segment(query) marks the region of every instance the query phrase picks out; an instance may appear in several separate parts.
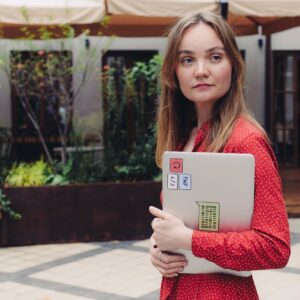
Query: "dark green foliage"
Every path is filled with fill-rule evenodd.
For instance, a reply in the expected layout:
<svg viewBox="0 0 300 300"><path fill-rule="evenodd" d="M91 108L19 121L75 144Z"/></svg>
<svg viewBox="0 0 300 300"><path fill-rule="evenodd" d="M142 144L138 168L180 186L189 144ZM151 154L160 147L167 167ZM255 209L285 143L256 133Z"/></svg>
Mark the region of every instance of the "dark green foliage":
<svg viewBox="0 0 300 300"><path fill-rule="evenodd" d="M14 219L20 219L21 215L17 213L12 209L10 200L7 197L3 191L2 188L4 184L11 163L9 159L11 147L12 138L10 129L2 127L0 129L0 216L2 217L3 213L9 216Z"/></svg>
<svg viewBox="0 0 300 300"><path fill-rule="evenodd" d="M11 207L11 203L10 201L4 193L1 187L0 190L0 213L4 212L6 214L10 217L16 220L22 219L20 214L15 212Z"/></svg>
<svg viewBox="0 0 300 300"><path fill-rule="evenodd" d="M155 137L155 112L159 91L158 77L160 72L162 60L160 56L154 56L148 63L136 62L132 69L125 69L118 61L111 65L104 74L103 81L104 134L104 163L102 175L102 180L108 181L111 180L117 181L122 180L148 180L152 179L160 172L156 166L154 157Z"/></svg>
<svg viewBox="0 0 300 300"><path fill-rule="evenodd" d="M102 161L98 159L94 159L92 155L88 153L84 153L79 151L76 151L69 155L69 158L66 164L62 164L61 162L56 163L56 168L57 172L50 177L48 184L56 185L58 184L81 183L90 183L97 182L101 181L102 177L102 171L103 167L102 165Z"/></svg>
<svg viewBox="0 0 300 300"><path fill-rule="evenodd" d="M7 171L10 166L10 157L12 141L12 134L10 129L6 127L0 127L0 187L4 182L4 180L7 173Z"/></svg>

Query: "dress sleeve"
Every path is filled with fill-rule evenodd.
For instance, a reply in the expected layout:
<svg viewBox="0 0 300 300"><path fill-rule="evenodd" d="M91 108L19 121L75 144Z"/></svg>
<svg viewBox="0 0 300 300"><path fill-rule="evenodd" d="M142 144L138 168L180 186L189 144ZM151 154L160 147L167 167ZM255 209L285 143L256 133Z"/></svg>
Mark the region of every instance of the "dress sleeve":
<svg viewBox="0 0 300 300"><path fill-rule="evenodd" d="M231 232L225 233L197 231L193 231L192 244L192 250L195 256L201 257L213 262L224 268L236 270L250 270L282 268L287 264L290 254L290 240L288 220L282 194L281 181L278 172L277 162L274 154L269 144L263 136L255 133L250 135L246 141L237 146L233 152L240 153L252 153L255 157L255 194L254 209L252 221L251 230L242 232Z"/></svg>

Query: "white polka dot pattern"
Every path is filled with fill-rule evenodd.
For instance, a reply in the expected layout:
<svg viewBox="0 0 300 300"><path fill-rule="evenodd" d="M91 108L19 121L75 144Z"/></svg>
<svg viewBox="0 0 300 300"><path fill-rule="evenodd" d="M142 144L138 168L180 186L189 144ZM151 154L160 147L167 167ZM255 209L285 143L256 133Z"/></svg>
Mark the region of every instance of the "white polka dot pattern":
<svg viewBox="0 0 300 300"><path fill-rule="evenodd" d="M239 233L235 232L224 233L199 231L194 231L192 241L192 251L196 256L205 258L225 268L237 270L252 270L281 268L286 265L290 254L290 240L287 216L283 199L280 179L276 159L272 150L262 133L246 120L241 118L236 124L223 152L230 153L252 153L255 157L255 202L251 230ZM161 288L161 299L173 299L182 300L193 299L197 300L250 299L258 299L257 293L252 276L248 277L240 277L224 274L182 274L175 278L163 278ZM194 151L205 151L205 140L209 127L209 123L205 123L200 129L195 140Z"/></svg>

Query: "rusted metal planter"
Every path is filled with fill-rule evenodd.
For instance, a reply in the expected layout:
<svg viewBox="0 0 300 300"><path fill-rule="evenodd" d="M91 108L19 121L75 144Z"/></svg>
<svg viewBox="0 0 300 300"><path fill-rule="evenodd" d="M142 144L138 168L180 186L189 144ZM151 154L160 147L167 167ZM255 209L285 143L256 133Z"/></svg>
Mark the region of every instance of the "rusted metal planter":
<svg viewBox="0 0 300 300"><path fill-rule="evenodd" d="M151 222L152 218L148 211L148 207L152 205L160 207L159 197L161 189L161 182L138 182L134 183L109 183L60 186L50 186L23 188L6 188L5 192L11 201L14 210L22 215L22 219L17 221L12 220L7 217L0 221L1 231L0 242L2 246L12 246L47 243L103 241L114 240L127 240L148 238L151 233Z"/></svg>

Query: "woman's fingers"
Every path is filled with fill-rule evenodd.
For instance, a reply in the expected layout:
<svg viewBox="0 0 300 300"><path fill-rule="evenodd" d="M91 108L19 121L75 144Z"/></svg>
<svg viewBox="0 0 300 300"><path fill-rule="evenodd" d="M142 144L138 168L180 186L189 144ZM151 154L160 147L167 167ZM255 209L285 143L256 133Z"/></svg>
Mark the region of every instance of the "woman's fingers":
<svg viewBox="0 0 300 300"><path fill-rule="evenodd" d="M166 263L179 262L179 261L186 262L185 256L178 254L173 254L165 252L163 252L159 249L157 245L154 248L155 243L154 239L150 245L149 251L152 258L154 256L158 259Z"/></svg>
<svg viewBox="0 0 300 300"><path fill-rule="evenodd" d="M179 272L175 270L164 270L163 268L157 267L156 267L159 272L165 277L175 277L179 275Z"/></svg>
<svg viewBox="0 0 300 300"><path fill-rule="evenodd" d="M152 252L151 259L152 264L156 267L161 274L166 277L173 277L178 276L178 273L182 272L187 264L187 261L186 261L184 256L180 255L172 255L160 252L161 251L157 250Z"/></svg>
<svg viewBox="0 0 300 300"><path fill-rule="evenodd" d="M188 264L184 256L179 254L172 254L164 252L160 252L162 251L157 247L153 247L156 243L152 236L150 240L150 249L149 247L151 259L152 266L153 265L163 276L168 277L174 277L178 276L179 273L183 271L184 267Z"/></svg>
<svg viewBox="0 0 300 300"><path fill-rule="evenodd" d="M154 218L151 223L151 226L154 231L155 226L162 222L162 219L158 218Z"/></svg>
<svg viewBox="0 0 300 300"><path fill-rule="evenodd" d="M184 256L182 255L173 254L169 254L164 252L159 252L157 256L157 258L163 262L169 264L169 263L178 262L187 262ZM160 253L162 254L159 254Z"/></svg>
<svg viewBox="0 0 300 300"><path fill-rule="evenodd" d="M161 261L156 258L154 258L153 257L152 262L153 265L162 269L169 273L176 272L182 272L184 268L186 265L186 263L179 262L175 262L167 264Z"/></svg>

